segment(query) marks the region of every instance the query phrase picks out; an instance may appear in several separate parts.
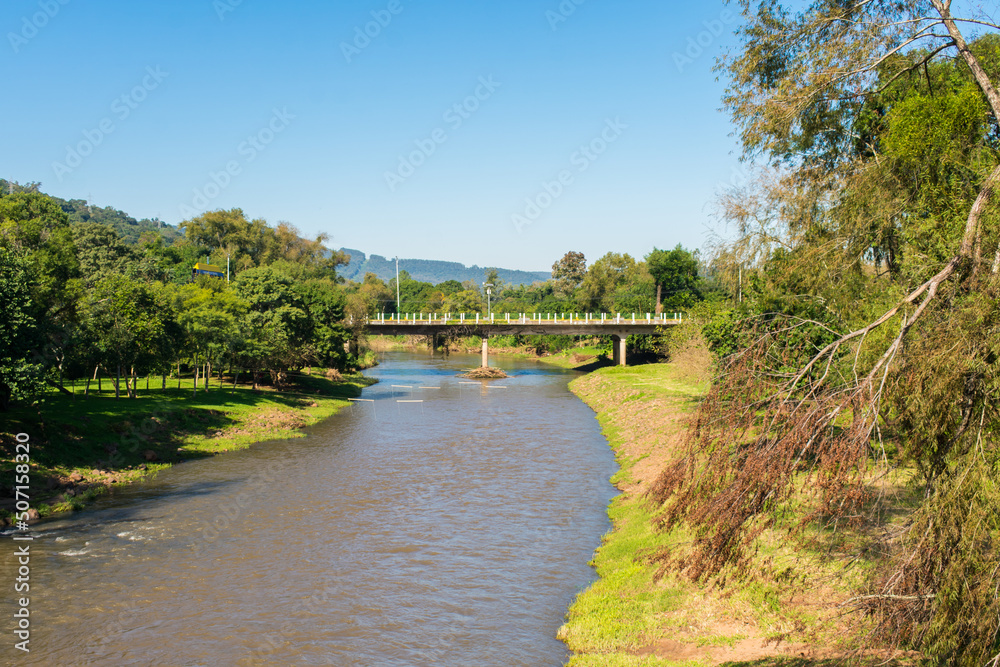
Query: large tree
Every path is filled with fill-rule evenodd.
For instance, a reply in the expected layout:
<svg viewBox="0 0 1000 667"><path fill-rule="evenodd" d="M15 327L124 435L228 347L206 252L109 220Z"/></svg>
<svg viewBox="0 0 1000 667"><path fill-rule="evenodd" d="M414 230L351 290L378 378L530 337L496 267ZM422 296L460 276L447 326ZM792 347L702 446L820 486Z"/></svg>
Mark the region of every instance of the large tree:
<svg viewBox="0 0 1000 667"><path fill-rule="evenodd" d="M691 454L664 473L657 488L667 526L686 519L696 526L698 538L685 566L699 578L745 563L761 527L775 522L804 475L810 475L818 497L807 518L825 522L858 521L882 505L872 498L880 478L899 466L915 470L922 500L879 547L887 556L855 603L875 621L871 637L919 649L940 660L976 666L1000 659L1000 492L995 481L1000 475L1000 276L1000 230L994 193L1000 177L996 148L1000 98L994 85L1000 72L993 33L969 44L962 29L998 30L984 13L953 17L950 2L889 3L877 0L819 0L795 12L776 2L743 2L742 48L720 65L731 81L724 101L740 131L746 157L767 166L750 185L724 199L723 210L742 234L726 251L731 277L740 266L755 270L756 307L744 307L738 351L723 360L723 374L703 404Z"/></svg>
<svg viewBox="0 0 1000 667"><path fill-rule="evenodd" d="M684 249L680 243L673 249L668 251L655 248L645 259L650 273L656 284L656 314L661 313L664 307L662 297L667 296L667 307L676 310L682 310L693 305L700 296L698 281L698 260L694 253Z"/></svg>
<svg viewBox="0 0 1000 667"><path fill-rule="evenodd" d="M571 296L575 290L585 278L587 269L586 264L586 259L583 253L573 251L569 251L559 260L552 265L552 277L556 284L556 291L564 297Z"/></svg>

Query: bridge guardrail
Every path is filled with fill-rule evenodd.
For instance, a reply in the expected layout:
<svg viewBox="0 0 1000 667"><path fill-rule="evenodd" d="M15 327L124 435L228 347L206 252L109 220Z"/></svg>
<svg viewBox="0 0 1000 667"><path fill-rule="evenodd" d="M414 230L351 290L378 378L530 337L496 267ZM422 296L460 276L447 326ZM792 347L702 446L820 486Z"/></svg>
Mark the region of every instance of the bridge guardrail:
<svg viewBox="0 0 1000 667"><path fill-rule="evenodd" d="M676 312L657 315L652 313L613 313L516 313L513 318L511 313L495 314L488 316L478 313L413 313L391 314L381 313L366 320L366 324L374 325L385 324L441 325L490 324L588 325L597 324L615 325L630 324L678 324L684 321L686 313ZM353 317L349 322L353 324Z"/></svg>

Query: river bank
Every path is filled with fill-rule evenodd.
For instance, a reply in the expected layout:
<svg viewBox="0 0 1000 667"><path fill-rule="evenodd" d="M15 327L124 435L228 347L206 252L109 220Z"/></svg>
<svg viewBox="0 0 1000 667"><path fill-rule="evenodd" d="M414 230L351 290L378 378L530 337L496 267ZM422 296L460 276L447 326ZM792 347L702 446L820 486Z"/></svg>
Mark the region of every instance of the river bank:
<svg viewBox="0 0 1000 667"><path fill-rule="evenodd" d="M692 538L681 529L666 533L655 532L652 521L658 510L647 502L645 493L660 471L681 452L686 424L708 387L708 352L692 349L677 355L671 364L604 368L571 381L570 389L594 409L621 469L611 480L620 491L607 510L613 526L591 561L600 579L575 599L558 634L574 653L569 666L704 665L727 663L768 664L794 659L796 664L843 655L846 618L839 606L858 582L831 555L788 547L779 534L765 535L759 559L772 559L786 567L785 579L765 577L723 585L699 585L670 573L657 579L657 567L647 556L665 546L682 549Z"/></svg>
<svg viewBox="0 0 1000 667"><path fill-rule="evenodd" d="M14 507L15 434L27 434L30 443L31 517L40 517L81 509L91 501L117 488L138 482L180 462L245 448L260 441L301 437L300 428L317 423L350 404L348 398L359 396L363 388L376 382L358 373L333 380L320 373L295 376L284 390L215 384L194 394L191 387L141 390L136 399L115 399L113 394L50 394L39 407L20 407L5 414L0 431L0 480L0 525L9 525Z"/></svg>

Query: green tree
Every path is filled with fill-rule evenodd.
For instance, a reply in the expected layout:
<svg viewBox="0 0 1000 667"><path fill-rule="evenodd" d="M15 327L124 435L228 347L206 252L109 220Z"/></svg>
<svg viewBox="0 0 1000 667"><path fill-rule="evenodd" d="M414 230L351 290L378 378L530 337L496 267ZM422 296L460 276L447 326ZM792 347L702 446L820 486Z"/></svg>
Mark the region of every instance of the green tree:
<svg viewBox="0 0 1000 667"><path fill-rule="evenodd" d="M655 248L645 259L650 273L656 283L656 314L662 313L664 307L673 311L680 311L691 307L700 297L698 269L698 259L695 254L684 249L680 243L672 250L667 251ZM668 298L665 305L662 299L664 294Z"/></svg>
<svg viewBox="0 0 1000 667"><path fill-rule="evenodd" d="M0 246L0 409L6 410L11 400L22 400L31 398L37 390L42 366L33 359L35 349L33 343L36 330L25 260L10 250Z"/></svg>
<svg viewBox="0 0 1000 667"><path fill-rule="evenodd" d="M88 293L83 305L83 323L87 334L93 342L100 363L116 378L116 398L120 396L120 381L124 377L126 392L132 398L136 397L135 386L129 381L136 373L160 366L173 355L169 323L172 315L166 303L147 285L120 275L109 275L100 279Z"/></svg>
<svg viewBox="0 0 1000 667"><path fill-rule="evenodd" d="M127 245L112 228L102 224L88 222L72 225L72 234L81 275L87 283L92 284L105 274L135 275L139 272L141 256L134 250L133 246Z"/></svg>
<svg viewBox="0 0 1000 667"><path fill-rule="evenodd" d="M255 387L261 371L268 371L274 384L280 385L287 370L292 367L301 367L310 361L309 349L305 346L310 341L309 320L302 297L294 288L292 279L268 267L260 267L243 271L235 282L236 295L247 304L247 311L241 323L245 335L244 346L241 357L242 365L253 370Z"/></svg>
<svg viewBox="0 0 1000 667"><path fill-rule="evenodd" d="M609 252L594 262L589 268L581 286L579 297L580 305L588 311L623 312L629 311L638 312L651 310L653 306L652 279L643 263L639 263L629 255Z"/></svg>
<svg viewBox="0 0 1000 667"><path fill-rule="evenodd" d="M552 265L552 277L557 286L556 290L562 297L569 297L585 278L587 270L585 257L583 253L573 251L569 251L558 261Z"/></svg>

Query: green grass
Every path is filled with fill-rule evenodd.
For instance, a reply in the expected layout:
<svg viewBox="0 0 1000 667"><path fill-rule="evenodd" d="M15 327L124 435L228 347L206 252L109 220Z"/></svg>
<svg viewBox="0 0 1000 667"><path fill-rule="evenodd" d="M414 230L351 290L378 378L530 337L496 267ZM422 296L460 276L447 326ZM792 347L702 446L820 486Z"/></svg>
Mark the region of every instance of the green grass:
<svg viewBox="0 0 1000 667"><path fill-rule="evenodd" d="M247 386L219 388L217 381L194 394L190 378L179 390L174 379L164 391L157 380L148 392L140 380L137 399L116 398L105 388L104 393L87 395L78 393L71 397L55 392L48 393L34 406L21 406L6 412L0 430L0 477L7 486L13 481L15 433L27 433L30 440L32 506L42 514L77 509L111 488L133 482L177 462L244 448L263 440L301 437L299 429L333 415L373 381L358 375L346 376L343 382L333 382L321 376L296 375L290 388L284 391L265 389L254 391ZM66 480L74 472L86 479L70 487L77 495L67 495ZM13 503L0 505L0 516L8 517Z"/></svg>
<svg viewBox="0 0 1000 667"><path fill-rule="evenodd" d="M561 351L544 357L540 357L538 361L569 369L592 370L611 363L604 354L604 350L595 346L585 346ZM573 356L591 356L595 358L580 361L574 361Z"/></svg>
<svg viewBox="0 0 1000 667"><path fill-rule="evenodd" d="M632 665L676 664L650 658L640 662L630 653L662 635L665 614L681 609L693 592L691 584L677 581L654 581L655 568L636 557L662 546L675 537L656 533L653 529L653 510L643 498L621 493L610 504L608 512L614 528L603 538L592 562L600 579L578 596L569 610L566 623L558 635L576 654L569 665L611 664ZM632 484L632 470L641 457L629 457L621 450L622 434L614 416L607 407L665 396L676 402L679 410L689 410L704 390L677 379L668 364L631 367L608 367L573 381L570 387L595 409L620 467L611 481L619 486Z"/></svg>

